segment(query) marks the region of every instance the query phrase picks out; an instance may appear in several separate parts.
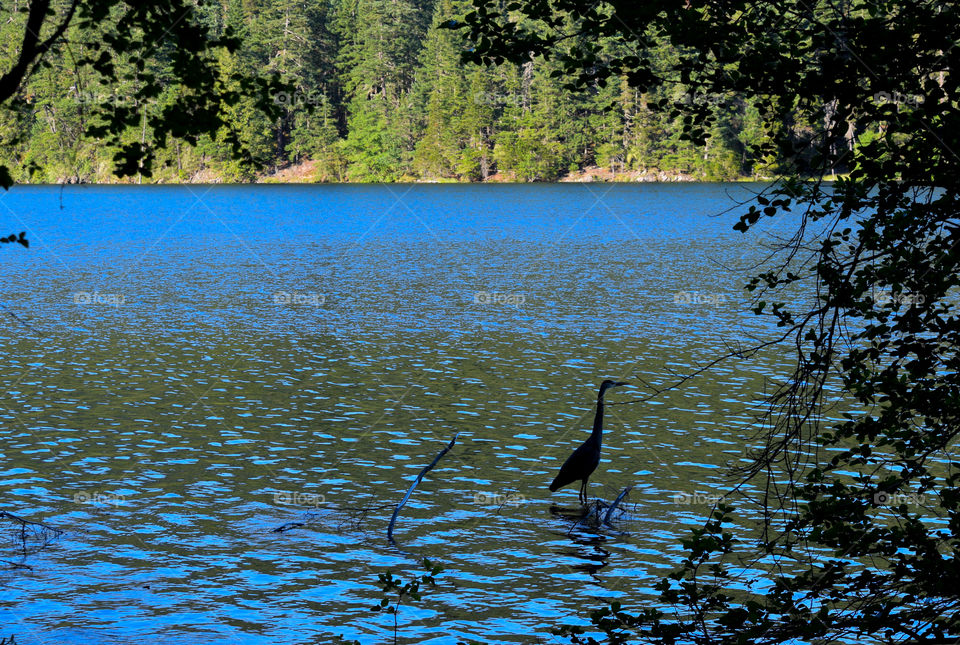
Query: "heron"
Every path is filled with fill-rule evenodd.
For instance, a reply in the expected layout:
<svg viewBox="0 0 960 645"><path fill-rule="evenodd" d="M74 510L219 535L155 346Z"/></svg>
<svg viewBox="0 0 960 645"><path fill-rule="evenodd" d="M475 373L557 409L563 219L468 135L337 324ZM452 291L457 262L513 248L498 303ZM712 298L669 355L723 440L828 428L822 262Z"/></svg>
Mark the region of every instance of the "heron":
<svg viewBox="0 0 960 645"><path fill-rule="evenodd" d="M603 418L603 398L606 391L611 388L631 384L624 382L619 382L607 379L601 383L597 399L597 408L592 432L589 438L572 453L562 466L559 473L550 485L549 490L553 492L577 480L581 480L581 485L579 497L581 503L586 504L588 500L586 491L588 480L600 462Z"/></svg>

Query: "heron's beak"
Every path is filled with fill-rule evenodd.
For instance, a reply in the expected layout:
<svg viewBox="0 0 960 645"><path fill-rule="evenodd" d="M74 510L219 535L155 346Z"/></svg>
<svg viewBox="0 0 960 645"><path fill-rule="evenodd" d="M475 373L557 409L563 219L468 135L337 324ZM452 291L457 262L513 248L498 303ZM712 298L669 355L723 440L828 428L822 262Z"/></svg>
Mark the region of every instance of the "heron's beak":
<svg viewBox="0 0 960 645"><path fill-rule="evenodd" d="M622 386L631 385L631 383L627 382L615 382L613 385L613 387Z"/></svg>

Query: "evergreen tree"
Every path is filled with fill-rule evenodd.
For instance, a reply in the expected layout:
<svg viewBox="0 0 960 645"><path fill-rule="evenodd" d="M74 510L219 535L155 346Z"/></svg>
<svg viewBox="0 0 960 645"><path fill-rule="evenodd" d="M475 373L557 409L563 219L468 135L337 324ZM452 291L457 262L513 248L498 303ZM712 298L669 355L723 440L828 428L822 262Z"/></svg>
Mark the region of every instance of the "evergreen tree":
<svg viewBox="0 0 960 645"><path fill-rule="evenodd" d="M539 58L493 66L465 65L459 60L466 45L461 33L443 27L472 11L472 0L222 0L196 5L195 22L217 38L236 37L241 46L211 51L213 85L230 98L217 108L218 117L197 141L166 137L173 132L155 127L181 113L192 92L180 80L177 46L161 38L149 60L138 62L136 52L121 53L101 65L97 46L70 31L71 49L51 52L23 87L23 99L0 111L1 160L19 181L110 181L116 158L125 160L133 179L252 181L260 168L275 169L290 163L312 162L317 181L483 180L494 174L519 181L550 181L597 165L614 173L668 171L712 179L777 172L798 161L776 153L756 154L757 145L773 138L747 97L689 96L690 100L707 103L713 117L708 141L695 144L682 136L682 118L658 106L690 93L686 85L640 91L629 83L628 73L589 80L586 93L565 89L565 69L555 60ZM579 37L570 41L579 51L592 51L598 60L631 54L613 39ZM0 55L15 61L23 24L17 18L0 24ZM678 60L678 52L665 43L647 52L651 69L661 74ZM783 125L798 142L810 136L811 126L799 116ZM258 95L243 78L274 75L283 85L262 85ZM195 110L180 119L213 118ZM147 150L153 161L141 172Z"/></svg>
<svg viewBox="0 0 960 645"><path fill-rule="evenodd" d="M342 149L349 164L348 177L355 181L387 181L399 179L412 153L413 143L409 137L412 124L407 105L416 70L419 49L427 30L423 3L412 0L347 0L342 4L337 26L341 44L340 62L348 109L348 133Z"/></svg>

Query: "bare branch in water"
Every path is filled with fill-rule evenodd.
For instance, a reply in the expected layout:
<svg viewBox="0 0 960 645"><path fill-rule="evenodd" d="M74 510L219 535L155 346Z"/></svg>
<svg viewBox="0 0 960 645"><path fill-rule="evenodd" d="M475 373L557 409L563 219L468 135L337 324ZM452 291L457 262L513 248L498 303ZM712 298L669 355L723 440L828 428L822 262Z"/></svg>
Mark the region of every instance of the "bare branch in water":
<svg viewBox="0 0 960 645"><path fill-rule="evenodd" d="M621 492L609 507L604 517L603 522L604 524L609 525L613 513L624 498L632 489L635 485L629 485Z"/></svg>
<svg viewBox="0 0 960 645"><path fill-rule="evenodd" d="M290 521L269 531L273 533L284 533L290 530L306 526L312 522L323 520L332 520L331 524L336 524L338 530L342 530L346 524L354 530L360 530L363 523L371 513L394 508L395 504L382 504L362 507L331 507L315 511L308 511L301 514L297 521Z"/></svg>
<svg viewBox="0 0 960 645"><path fill-rule="evenodd" d="M52 541L62 535L64 531L43 523L26 519L5 511L0 511L0 519L10 519L18 525L15 529L16 550L21 558L20 563L0 558L0 563L16 569L25 569L32 570L31 566L22 561L31 553L35 553L43 549Z"/></svg>
<svg viewBox="0 0 960 645"><path fill-rule="evenodd" d="M432 462L421 471L401 501L397 506L391 518L387 533L388 541L393 542L392 534L397 517L401 509L409 499L417 485L421 482L426 473L430 471L439 461L454 445L459 433L457 433L451 440L449 444L438 454Z"/></svg>

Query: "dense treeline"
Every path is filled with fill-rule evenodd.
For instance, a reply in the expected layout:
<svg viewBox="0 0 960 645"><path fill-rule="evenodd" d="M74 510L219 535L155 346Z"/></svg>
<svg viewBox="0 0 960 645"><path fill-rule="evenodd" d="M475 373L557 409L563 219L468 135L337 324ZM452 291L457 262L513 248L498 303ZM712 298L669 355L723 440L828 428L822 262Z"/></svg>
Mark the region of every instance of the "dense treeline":
<svg viewBox="0 0 960 645"><path fill-rule="evenodd" d="M524 64L489 67L463 65L459 56L465 45L459 32L441 28L443 22L471 11L470 3L459 0L222 0L195 8L202 23L217 35L234 33L242 44L235 52L220 52L217 63L225 85L237 74L277 74L290 88L272 97L281 116L268 116L250 99L229 106L222 135L203 137L195 147L174 141L160 152L150 181L243 181L255 178L258 165L268 171L310 160L308 181L484 180L493 176L521 181L552 180L596 166L608 173L723 179L777 172L776 160L751 159L746 149L771 134L762 129L757 109L741 97L697 95L678 85L658 93L639 94L623 79L597 86L587 93L564 90L564 78L552 61L539 57ZM174 78L161 46L153 67L101 70L83 62L83 34L75 33L26 84L22 101L0 113L0 160L20 182L111 182L115 149L97 138L96 106L111 102L129 109L130 120L125 143L150 143L149 114L163 111L180 89L172 80L164 92L148 100L133 97L144 78ZM718 117L705 147L683 139L678 117L656 106L676 101L706 102ZM21 33L15 22L0 30L4 56L12 56ZM232 132L251 154L241 159L231 153ZM667 47L655 50L665 67L673 54ZM803 137L804 125L783 124Z"/></svg>

